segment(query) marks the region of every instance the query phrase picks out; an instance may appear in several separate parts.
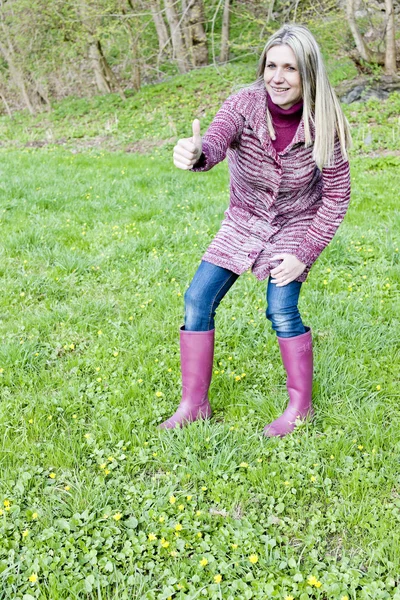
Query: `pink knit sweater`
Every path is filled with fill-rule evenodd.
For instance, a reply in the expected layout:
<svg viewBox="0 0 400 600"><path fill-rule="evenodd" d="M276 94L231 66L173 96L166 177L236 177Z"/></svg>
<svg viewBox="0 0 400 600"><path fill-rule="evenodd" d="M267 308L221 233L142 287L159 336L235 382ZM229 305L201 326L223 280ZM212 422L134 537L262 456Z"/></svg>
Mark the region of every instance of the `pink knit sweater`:
<svg viewBox="0 0 400 600"><path fill-rule="evenodd" d="M230 203L218 232L202 258L207 261L240 274L250 269L259 280L264 280L281 261L272 261L271 257L278 253L286 253L294 255L307 266L297 281L305 281L311 266L333 237L345 215L350 199L350 185L349 164L341 155L339 141L335 145L335 158L333 166L319 170L312 157L312 147L305 148L304 123L302 118L294 137L287 147L278 153L274 148L268 130L266 120L267 94L265 88L242 90L228 98L219 110L203 138L203 154L192 170L197 171L207 171L227 156L230 174Z"/></svg>

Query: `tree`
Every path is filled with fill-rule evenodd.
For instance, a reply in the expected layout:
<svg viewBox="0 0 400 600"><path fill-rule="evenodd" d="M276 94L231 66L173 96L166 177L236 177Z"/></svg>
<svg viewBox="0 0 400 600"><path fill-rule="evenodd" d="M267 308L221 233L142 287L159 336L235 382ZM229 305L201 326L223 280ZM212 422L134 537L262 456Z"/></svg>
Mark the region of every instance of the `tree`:
<svg viewBox="0 0 400 600"><path fill-rule="evenodd" d="M165 0L165 7L166 15L170 30L174 55L178 68L181 73L185 73L189 70L189 66L187 58L187 51L182 34L181 23L176 8L176 0Z"/></svg>
<svg viewBox="0 0 400 600"><path fill-rule="evenodd" d="M367 44L358 26L355 15L356 0L346 0L346 15L359 57L366 62L384 66L386 75L394 75L396 72L396 56L395 33L395 25L393 4L393 0L385 0L385 11L386 17L384 25L385 53L372 48Z"/></svg>
<svg viewBox="0 0 400 600"><path fill-rule="evenodd" d="M229 44L230 22L230 0L225 0L224 5L223 19L222 23L221 46L220 53L219 62L224 63L228 62L229 56Z"/></svg>

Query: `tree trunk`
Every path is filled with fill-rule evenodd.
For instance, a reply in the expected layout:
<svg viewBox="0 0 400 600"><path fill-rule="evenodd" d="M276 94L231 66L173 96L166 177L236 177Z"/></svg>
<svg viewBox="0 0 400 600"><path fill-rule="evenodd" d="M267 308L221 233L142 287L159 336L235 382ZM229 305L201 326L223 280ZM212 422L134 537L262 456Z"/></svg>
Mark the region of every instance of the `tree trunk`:
<svg viewBox="0 0 400 600"><path fill-rule="evenodd" d="M268 8L267 21L268 24L272 19L275 2L275 0L270 0Z"/></svg>
<svg viewBox="0 0 400 600"><path fill-rule="evenodd" d="M14 118L10 109L9 105L3 92L1 88L0 90L0 97L5 107L7 113L10 119Z"/></svg>
<svg viewBox="0 0 400 600"><path fill-rule="evenodd" d="M162 15L160 7L159 0L151 0L150 7L158 38L159 48L160 53L170 46L168 31Z"/></svg>
<svg viewBox="0 0 400 600"><path fill-rule="evenodd" d="M354 0L347 0L346 7L347 18L349 26L353 36L354 41L356 45L357 50L361 58L367 62L371 62L371 53L369 49L366 45L362 36L358 28L356 23L355 16Z"/></svg>
<svg viewBox="0 0 400 600"><path fill-rule="evenodd" d="M176 11L174 0L165 0L165 4L166 14L170 29L174 55L178 68L181 73L186 73L188 70L188 63L186 55L186 49L183 40L178 15Z"/></svg>
<svg viewBox="0 0 400 600"><path fill-rule="evenodd" d="M396 53L395 30L394 13L393 0L385 0L386 18L386 31L385 64L385 73L389 75L396 75Z"/></svg>
<svg viewBox="0 0 400 600"><path fill-rule="evenodd" d="M230 21L230 6L231 0L225 0L224 7L222 27L221 41L221 45L219 61L221 63L226 63L229 59L229 43Z"/></svg>
<svg viewBox="0 0 400 600"><path fill-rule="evenodd" d="M207 38L204 26L205 18L203 0L190 0L188 3L188 17L189 31L191 43L191 51L193 64L196 66L206 66L208 63L208 51Z"/></svg>
<svg viewBox="0 0 400 600"><path fill-rule="evenodd" d="M117 89L122 99L127 99L121 87L107 61L103 53L100 40L93 38L89 45L89 56L95 76L96 83L98 88L101 93L111 93L113 90L113 86Z"/></svg>
<svg viewBox="0 0 400 600"><path fill-rule="evenodd" d="M19 90L21 94L23 100L31 115L35 115L35 110L31 101L29 95L27 88L25 84L24 77L22 73L17 66L14 60L14 50L10 40L8 40L8 47L0 41L0 52L7 64L11 78L16 86ZM4 33L6 37L8 37L5 31L4 23L2 27Z"/></svg>
<svg viewBox="0 0 400 600"><path fill-rule="evenodd" d="M186 48L188 56L193 66L194 65L193 54L193 42L190 29L189 16L189 5L191 4L191 0L181 0L182 4L183 17L182 20L182 29Z"/></svg>

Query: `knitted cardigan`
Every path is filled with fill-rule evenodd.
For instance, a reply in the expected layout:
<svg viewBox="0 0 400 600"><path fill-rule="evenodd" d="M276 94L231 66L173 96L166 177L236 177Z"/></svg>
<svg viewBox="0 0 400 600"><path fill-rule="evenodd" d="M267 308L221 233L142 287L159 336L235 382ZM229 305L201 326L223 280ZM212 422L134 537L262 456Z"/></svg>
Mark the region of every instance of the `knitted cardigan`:
<svg viewBox="0 0 400 600"><path fill-rule="evenodd" d="M220 229L202 257L206 261L228 269L239 275L250 269L259 280L264 280L281 261L271 259L274 254L288 253L296 256L307 267L297 280L305 281L312 265L333 237L345 215L350 201L350 178L348 161L342 157L339 141L335 142L333 165L319 170L312 156L313 146L305 147L304 121L302 117L293 139L287 147L278 153L274 148L266 124L267 93L265 88L253 89L246 88L229 97L221 107L202 139L202 155L191 171L208 171L227 156L230 174L230 202ZM311 124L313 139L314 130Z"/></svg>

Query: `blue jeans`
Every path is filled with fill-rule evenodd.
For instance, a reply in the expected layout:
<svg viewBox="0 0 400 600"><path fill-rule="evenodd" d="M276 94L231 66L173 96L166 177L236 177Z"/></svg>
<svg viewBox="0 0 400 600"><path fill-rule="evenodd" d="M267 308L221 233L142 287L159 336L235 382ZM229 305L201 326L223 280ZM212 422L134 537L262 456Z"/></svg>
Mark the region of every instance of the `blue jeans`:
<svg viewBox="0 0 400 600"><path fill-rule="evenodd" d="M185 293L185 319L184 326L187 331L208 331L214 329L214 319L216 311L222 299L238 278L238 275L227 269L202 261L189 287ZM302 282L293 281L283 287L277 287L269 277L267 289L267 305L266 316L278 336L286 338L303 334L307 331L302 322L298 308L298 301Z"/></svg>

